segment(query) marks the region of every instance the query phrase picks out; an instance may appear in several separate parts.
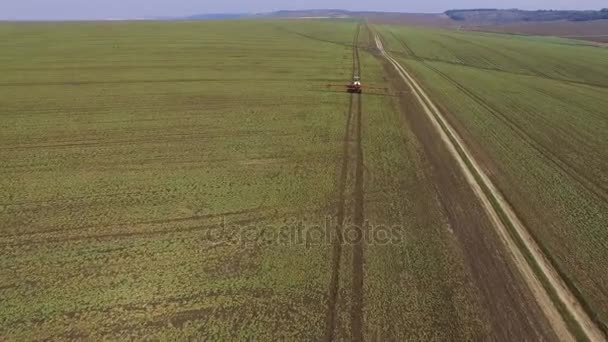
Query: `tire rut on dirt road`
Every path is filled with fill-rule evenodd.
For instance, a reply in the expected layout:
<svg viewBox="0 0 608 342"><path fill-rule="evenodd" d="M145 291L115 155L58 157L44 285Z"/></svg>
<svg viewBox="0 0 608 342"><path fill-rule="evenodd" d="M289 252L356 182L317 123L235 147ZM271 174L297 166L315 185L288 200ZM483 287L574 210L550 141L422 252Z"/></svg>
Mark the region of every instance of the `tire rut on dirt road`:
<svg viewBox="0 0 608 342"><path fill-rule="evenodd" d="M423 112L451 156L457 163L457 169L461 170L468 184L481 204L512 260L555 333L562 340L574 340L571 329L580 329L580 333L586 338L592 341L606 341L606 335L581 304L530 234L504 197L491 181L465 146L464 142L416 80L393 58L384 49L380 36L375 36L378 49L403 81L412 91ZM571 320L578 328L574 328L566 322L566 318ZM567 313L565 318L559 308Z"/></svg>
<svg viewBox="0 0 608 342"><path fill-rule="evenodd" d="M535 139L526 132L524 128L481 97L465 86L460 82L433 66L429 64L426 60L415 55L406 42L401 39L391 32L396 40L401 44L404 49L411 52L413 58L429 69L434 72L457 88L483 108L514 131L526 144L536 151L565 175L569 177L590 193L595 196L597 200L608 203L608 193L607 188L603 187L588 176L578 168L560 157L543 144ZM539 254L548 265L548 269L555 273L556 279L559 279L563 286L577 298L577 303L601 331L606 338L608 334L608 332L602 322L598 319L596 314L581 292L559 267L556 261L544 246L538 242L536 236L529 230L526 234L534 246L539 250ZM450 119L446 117L446 121L451 124ZM459 130L455 130L457 134ZM520 220L515 217L518 222ZM520 223L517 225L524 225Z"/></svg>
<svg viewBox="0 0 608 342"><path fill-rule="evenodd" d="M435 129L424 113L413 92L402 92L407 95L398 97L396 104L411 130L415 140L418 141L425 161L423 171L428 176L434 187L434 193L445 218L449 230L454 236L462 253L462 261L474 292L479 314L487 329L478 336L479 340L517 341L530 340L557 340L550 327L516 269L511 265L508 253L501 245L499 238L493 232L492 222L486 215L482 206L476 199L475 194L468 184L465 178L458 170L458 165L449 152L442 144ZM383 64L386 76L392 87L398 91L406 90L408 87L394 70L394 66L380 56L379 61Z"/></svg>
<svg viewBox="0 0 608 342"><path fill-rule="evenodd" d="M344 241L344 227L346 222L350 221L358 236L362 237L362 229L364 221L364 200L363 177L364 168L361 135L362 109L362 94L350 93L349 98L349 106L346 120L345 135L343 141L343 156L338 188L339 196L337 207L335 234L332 240L331 273L328 295L328 303L325 338L326 341L333 341L338 327L340 280L340 271ZM353 264L352 281L353 303L350 310L351 324L351 339L355 341L363 339L363 317L362 313L363 299L363 243L362 238L357 238L353 246ZM351 78L361 75L358 41L362 25L358 25L353 39L352 50L352 69Z"/></svg>

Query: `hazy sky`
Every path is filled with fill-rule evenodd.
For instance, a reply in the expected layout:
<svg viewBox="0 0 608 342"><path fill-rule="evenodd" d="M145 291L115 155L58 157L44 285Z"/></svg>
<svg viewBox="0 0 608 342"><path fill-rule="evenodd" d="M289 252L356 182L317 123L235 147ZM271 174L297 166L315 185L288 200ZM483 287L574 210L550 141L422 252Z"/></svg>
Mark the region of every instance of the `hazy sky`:
<svg viewBox="0 0 608 342"><path fill-rule="evenodd" d="M288 2L283 0L259 0L255 1L235 0L209 1L201 0L0 0L0 20L47 19L94 19L117 18L133 18L167 16L185 16L194 14L236 12L263 12L286 9L337 8L341 9L414 12L442 12L448 9L457 8L511 8L534 9L598 9L608 6L607 0L498 0L369 0L365 1L357 0L297 0Z"/></svg>

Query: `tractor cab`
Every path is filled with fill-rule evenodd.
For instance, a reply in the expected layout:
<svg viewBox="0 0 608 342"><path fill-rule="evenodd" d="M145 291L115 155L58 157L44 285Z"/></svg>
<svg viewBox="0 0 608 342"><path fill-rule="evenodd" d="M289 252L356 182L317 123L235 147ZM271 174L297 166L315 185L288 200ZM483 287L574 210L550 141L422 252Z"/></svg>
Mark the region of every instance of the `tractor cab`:
<svg viewBox="0 0 608 342"><path fill-rule="evenodd" d="M351 93L361 93L362 89L361 84L361 80L359 76L355 76L354 75L353 80L347 87L348 92Z"/></svg>

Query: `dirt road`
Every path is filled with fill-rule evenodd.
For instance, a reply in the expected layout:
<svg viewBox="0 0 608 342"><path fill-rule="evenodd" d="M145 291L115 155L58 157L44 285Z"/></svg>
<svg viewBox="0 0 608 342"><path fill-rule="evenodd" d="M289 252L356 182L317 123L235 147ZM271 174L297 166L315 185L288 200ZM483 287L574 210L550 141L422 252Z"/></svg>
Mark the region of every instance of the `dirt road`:
<svg viewBox="0 0 608 342"><path fill-rule="evenodd" d="M544 316L559 339L567 341L575 339L555 302L556 300L571 319L578 324L583 334L591 341L605 341L605 335L585 311L553 266L543 254L541 250L505 199L472 156L461 139L419 84L384 48L380 37L376 34L375 39L378 50L394 69L399 77L412 91L428 122L457 165L473 192L479 200L483 209L517 269L533 296ZM511 303L523 310L522 317L526 316L526 310L534 310L534 308L527 308L517 303L517 298L511 298ZM515 324L514 329L524 329L527 323L522 320L521 325ZM542 326L543 322L531 322L531 326ZM516 320L516 316L504 318ZM541 329L539 336L546 335ZM454 206L458 203L448 203ZM535 316L530 312L530 317Z"/></svg>

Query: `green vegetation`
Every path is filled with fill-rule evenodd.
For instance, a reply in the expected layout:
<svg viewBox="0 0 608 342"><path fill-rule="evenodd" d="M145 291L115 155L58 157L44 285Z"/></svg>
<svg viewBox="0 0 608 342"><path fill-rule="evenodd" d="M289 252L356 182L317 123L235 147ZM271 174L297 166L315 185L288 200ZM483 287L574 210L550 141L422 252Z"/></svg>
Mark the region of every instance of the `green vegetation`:
<svg viewBox="0 0 608 342"><path fill-rule="evenodd" d="M543 248L583 300L605 325L608 321L608 276L604 270L608 264L608 172L608 112L608 50L565 39L546 39L393 27L385 26L380 29L390 50L415 74L442 107L452 124L456 127Z"/></svg>
<svg viewBox="0 0 608 342"><path fill-rule="evenodd" d="M323 91L328 81L342 81L350 70L350 48L297 36L270 24L251 22L215 23L187 22L166 23L126 23L1 24L1 88L0 269L0 335L13 340L57 338L114 338L146 337L168 339L192 337L274 339L295 337L317 341L323 333L329 263L328 246L232 244L221 236L207 234L225 218L230 225L255 225L256 231L271 230L293 218L319 220L331 214L337 167L340 162L343 116L347 98ZM334 23L332 39L350 42L355 28L353 23ZM297 22L292 29L311 27Z"/></svg>
<svg viewBox="0 0 608 342"><path fill-rule="evenodd" d="M370 175L366 180L366 219L375 224L396 225L401 227L404 240L398 244L366 246L365 254L365 309L367 340L390 341L429 340L470 340L481 339L489 333L489 325L480 304L478 296L465 269L461 247L452 233L446 214L437 199L438 193L428 172L428 162L417 139L403 114L396 106L396 100L388 101L385 97L364 95L363 125L364 129L363 142L366 168ZM370 85L380 85L386 82L380 61L368 53L361 56L363 78Z"/></svg>
<svg viewBox="0 0 608 342"><path fill-rule="evenodd" d="M456 177L430 137L411 94L388 88L393 76L385 71L364 25L359 36L361 73L365 89L362 97L347 94L341 86L352 76L353 40L358 23L351 20L244 20L204 22L1 23L0 27L0 232L0 340L63 339L109 339L322 340L326 334L334 244L305 235L315 225L334 231L342 180L356 184L359 157L345 159L357 167L342 175L344 153L359 145L362 151L362 207L367 227L386 227L399 238L386 245L368 237L363 247L363 262L356 264L358 245L346 243L341 248L334 338L350 340L360 312L363 336L369 340L477 340L509 336L509 329L497 332L509 310L536 329L527 336L545 336L541 320L525 308L533 302L506 261L488 221L461 175ZM608 50L571 40L531 38L379 26L388 47L427 87L547 253L604 322L608 321L608 277L603 271L608 263L608 145ZM357 215L358 189L349 183L343 196L347 227ZM350 99L355 109L361 104L360 136L348 124ZM353 285L359 274L364 278L360 294Z"/></svg>
<svg viewBox="0 0 608 342"><path fill-rule="evenodd" d="M321 340L324 336L331 254L330 244L266 243L296 219L319 225L335 213L348 95L325 85L346 82L351 72L351 43L356 23L343 21L238 21L230 22L151 22L0 24L0 161L0 339L16 340L45 339L277 339ZM404 241L394 245L365 247L365 335L420 339L483 336L485 327L458 248L435 199L434 189L418 168L424 163L415 141L393 107L391 96L365 96L363 125L366 172L366 218L372 223L402 226ZM345 246L341 277L340 324L348 332L350 305L350 249ZM383 83L381 67L371 55L362 52L364 78ZM249 231L266 239L232 244L237 225L253 227ZM223 221L227 222L221 236L217 231Z"/></svg>

